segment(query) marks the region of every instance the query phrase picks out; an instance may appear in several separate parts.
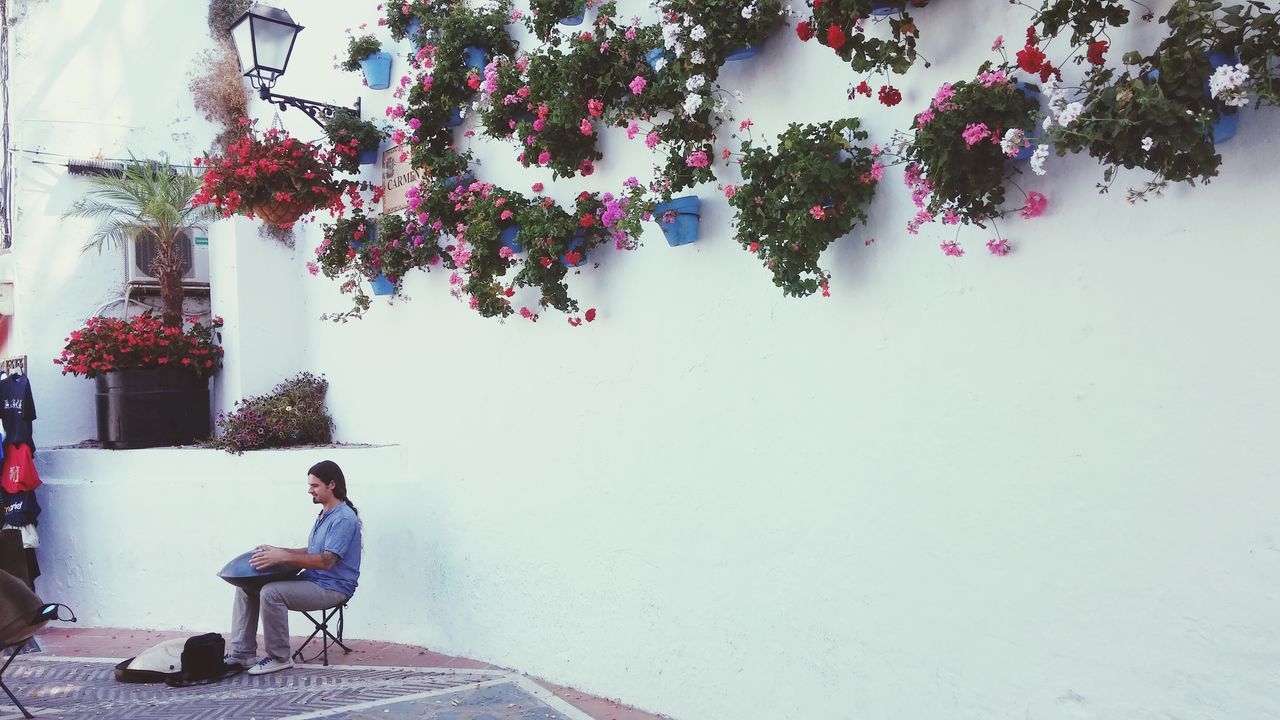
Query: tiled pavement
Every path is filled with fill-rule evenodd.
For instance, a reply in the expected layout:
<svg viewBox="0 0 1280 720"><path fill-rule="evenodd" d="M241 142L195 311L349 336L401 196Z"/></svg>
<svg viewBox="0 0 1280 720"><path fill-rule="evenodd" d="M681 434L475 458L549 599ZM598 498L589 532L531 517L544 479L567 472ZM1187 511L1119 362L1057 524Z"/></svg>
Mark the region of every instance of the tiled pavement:
<svg viewBox="0 0 1280 720"><path fill-rule="evenodd" d="M117 683L113 677L114 663L168 638L188 635L145 631L49 628L38 637L45 652L21 656L3 676L6 683L37 717L49 720L195 720L230 718L241 720L306 720L317 717L338 720L574 720L657 720L663 718L472 660L438 654L419 647L358 640L351 640L352 654L331 648L329 668L313 663L267 676L240 675L207 685L183 688ZM22 717L1 694L0 720Z"/></svg>

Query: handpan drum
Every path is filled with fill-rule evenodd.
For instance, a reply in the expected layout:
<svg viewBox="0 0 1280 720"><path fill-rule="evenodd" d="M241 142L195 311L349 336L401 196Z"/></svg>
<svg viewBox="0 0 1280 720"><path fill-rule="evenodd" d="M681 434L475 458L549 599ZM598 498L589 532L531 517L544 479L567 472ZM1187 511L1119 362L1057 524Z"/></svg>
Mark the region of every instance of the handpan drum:
<svg viewBox="0 0 1280 720"><path fill-rule="evenodd" d="M255 548L237 556L229 562L218 572L218 576L233 585L248 590L258 590L267 583L276 581L293 579L302 569L288 564L280 564L268 566L261 569L254 569L250 563L250 558L259 550Z"/></svg>

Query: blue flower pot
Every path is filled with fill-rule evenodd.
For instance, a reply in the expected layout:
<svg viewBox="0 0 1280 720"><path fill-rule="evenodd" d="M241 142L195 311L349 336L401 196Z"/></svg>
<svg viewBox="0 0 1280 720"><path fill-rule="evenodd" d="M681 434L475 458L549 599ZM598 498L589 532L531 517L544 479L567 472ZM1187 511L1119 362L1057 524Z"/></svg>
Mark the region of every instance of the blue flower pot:
<svg viewBox="0 0 1280 720"><path fill-rule="evenodd" d="M517 253L523 252L524 248L517 240L520 228L520 225L513 225L503 229L499 236L502 246L506 247Z"/></svg>
<svg viewBox="0 0 1280 720"><path fill-rule="evenodd" d="M582 245L585 240L584 232L581 229L575 232L574 236L569 243L565 254L560 257L561 262L567 267L578 267L586 264L587 260L586 253L582 252L582 256L577 263L570 263L567 256L568 252L577 251Z"/></svg>
<svg viewBox="0 0 1280 720"><path fill-rule="evenodd" d="M392 55L386 52L377 52L370 55L361 61L361 69L368 87L374 90L386 89L390 86Z"/></svg>
<svg viewBox="0 0 1280 720"><path fill-rule="evenodd" d="M1037 127L1034 126L1026 132L1026 136L1030 143L1028 146L1022 148L1013 156L1008 157L1007 161L1013 162L1027 160L1031 158L1035 151L1035 147L1037 136ZM1020 81L1014 83L1014 85L1022 94L1038 103L1040 102L1040 93L1027 84Z"/></svg>
<svg viewBox="0 0 1280 720"><path fill-rule="evenodd" d="M411 20L406 29L406 36L407 38L415 48L419 48L423 45L418 40L418 36L422 30L422 24L420 20L416 18Z"/></svg>
<svg viewBox="0 0 1280 720"><path fill-rule="evenodd" d="M378 162L379 154L379 149L376 148L371 150L364 150L359 152L356 157L358 165L370 165Z"/></svg>
<svg viewBox="0 0 1280 720"><path fill-rule="evenodd" d="M1219 110L1217 121L1212 126L1212 141L1216 144L1229 140L1237 133L1239 113L1224 114ZM1239 56L1230 53L1214 51L1208 54L1211 72L1224 65L1234 65L1239 63ZM1209 97L1209 82L1207 76L1203 84L1206 97Z"/></svg>
<svg viewBox="0 0 1280 720"><path fill-rule="evenodd" d="M560 18L558 22L562 25L569 26L576 26L582 24L585 18L585 10L581 10L578 14L571 16Z"/></svg>
<svg viewBox="0 0 1280 720"><path fill-rule="evenodd" d="M453 128L462 124L464 120L460 108L453 108L447 117L445 123L445 127Z"/></svg>
<svg viewBox="0 0 1280 720"><path fill-rule="evenodd" d="M671 60L671 54L664 48L656 48L647 52L645 57L646 61L655 72L660 72L662 68Z"/></svg>
<svg viewBox="0 0 1280 720"><path fill-rule="evenodd" d="M451 190L455 188L460 183L467 185L475 181L475 177L473 174L468 173L463 175L450 177L444 180L444 185L446 189Z"/></svg>
<svg viewBox="0 0 1280 720"><path fill-rule="evenodd" d="M758 48L749 45L730 52L725 58L726 61L738 61L747 59L753 57L758 54Z"/></svg>
<svg viewBox="0 0 1280 720"><path fill-rule="evenodd" d="M369 281L374 295L385 296L394 294L397 286L383 274L380 273Z"/></svg>
<svg viewBox="0 0 1280 720"><path fill-rule="evenodd" d="M698 229L700 205L700 199L695 196L683 196L664 203L658 203L654 210L654 217L659 224L669 245L673 247L694 242L698 239ZM672 223L664 222L663 217L667 211L673 211L677 214Z"/></svg>
<svg viewBox="0 0 1280 720"><path fill-rule="evenodd" d="M464 61L467 67L482 72L487 62L487 51L482 48L474 46L467 46L463 48L464 57Z"/></svg>
<svg viewBox="0 0 1280 720"><path fill-rule="evenodd" d="M902 8L902 3L891 0L874 0L870 14L874 17L883 17L899 13Z"/></svg>

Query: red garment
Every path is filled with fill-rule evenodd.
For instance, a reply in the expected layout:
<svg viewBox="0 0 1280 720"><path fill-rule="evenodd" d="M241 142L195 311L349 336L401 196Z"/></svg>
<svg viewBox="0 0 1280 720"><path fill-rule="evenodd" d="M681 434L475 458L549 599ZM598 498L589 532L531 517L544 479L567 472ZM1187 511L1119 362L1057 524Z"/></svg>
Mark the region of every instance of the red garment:
<svg viewBox="0 0 1280 720"><path fill-rule="evenodd" d="M12 493L34 490L41 485L33 460L31 447L27 444L11 445L6 444L2 469L0 477L0 484L5 492Z"/></svg>

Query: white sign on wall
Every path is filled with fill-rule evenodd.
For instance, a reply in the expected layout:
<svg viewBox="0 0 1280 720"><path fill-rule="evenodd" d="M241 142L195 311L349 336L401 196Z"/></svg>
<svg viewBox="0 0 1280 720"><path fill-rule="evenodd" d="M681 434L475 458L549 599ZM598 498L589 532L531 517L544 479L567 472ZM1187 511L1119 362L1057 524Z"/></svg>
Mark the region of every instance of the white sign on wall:
<svg viewBox="0 0 1280 720"><path fill-rule="evenodd" d="M408 189L417 184L420 178L419 171L411 167L406 148L402 145L396 145L384 151L382 158L382 180L384 189L383 202L383 213L392 213L402 211L408 207ZM404 161L399 160L402 154L407 154Z"/></svg>

